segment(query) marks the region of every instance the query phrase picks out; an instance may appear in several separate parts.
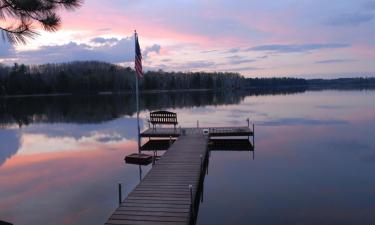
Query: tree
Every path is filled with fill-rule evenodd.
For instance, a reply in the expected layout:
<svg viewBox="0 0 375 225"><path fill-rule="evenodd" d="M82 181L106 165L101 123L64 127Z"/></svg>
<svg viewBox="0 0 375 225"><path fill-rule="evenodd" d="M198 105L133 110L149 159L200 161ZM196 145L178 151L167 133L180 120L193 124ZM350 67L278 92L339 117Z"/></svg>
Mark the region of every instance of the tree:
<svg viewBox="0 0 375 225"><path fill-rule="evenodd" d="M37 24L41 25L44 30L49 31L56 31L59 27L61 23L61 20L57 13L60 8L64 8L68 10L73 10L77 8L82 4L83 0L0 0L0 30L4 41L7 40L13 44L25 44L28 37L31 38L38 34L33 25Z"/></svg>

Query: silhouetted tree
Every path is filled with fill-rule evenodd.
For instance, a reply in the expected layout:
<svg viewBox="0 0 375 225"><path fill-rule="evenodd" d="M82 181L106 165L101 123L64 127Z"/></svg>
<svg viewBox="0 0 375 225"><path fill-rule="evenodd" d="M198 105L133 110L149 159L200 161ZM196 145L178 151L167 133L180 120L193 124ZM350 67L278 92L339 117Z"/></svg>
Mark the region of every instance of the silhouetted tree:
<svg viewBox="0 0 375 225"><path fill-rule="evenodd" d="M4 21L0 25L0 29L3 39L7 40L13 44L25 43L27 38L31 38L38 34L33 28L32 24L36 23L42 26L46 31L55 31L59 28L61 21L60 17L56 13L59 8L64 8L68 10L74 10L82 4L82 0L0 0L0 21Z"/></svg>

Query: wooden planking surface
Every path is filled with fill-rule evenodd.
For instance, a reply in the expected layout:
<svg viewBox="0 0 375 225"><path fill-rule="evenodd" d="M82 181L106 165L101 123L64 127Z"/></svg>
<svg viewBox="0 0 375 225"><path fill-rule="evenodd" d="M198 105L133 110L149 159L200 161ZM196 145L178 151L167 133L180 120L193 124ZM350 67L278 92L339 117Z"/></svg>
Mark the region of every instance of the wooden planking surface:
<svg viewBox="0 0 375 225"><path fill-rule="evenodd" d="M195 198L201 174L201 155L204 157L207 151L207 140L203 135L200 129L195 132L191 130L185 131L153 167L145 177L128 196L121 205L111 216L106 223L107 225L114 224L141 225L185 225L190 223L190 206L191 202L190 197L189 184L193 185L193 197ZM163 135L167 134L171 130L163 130Z"/></svg>

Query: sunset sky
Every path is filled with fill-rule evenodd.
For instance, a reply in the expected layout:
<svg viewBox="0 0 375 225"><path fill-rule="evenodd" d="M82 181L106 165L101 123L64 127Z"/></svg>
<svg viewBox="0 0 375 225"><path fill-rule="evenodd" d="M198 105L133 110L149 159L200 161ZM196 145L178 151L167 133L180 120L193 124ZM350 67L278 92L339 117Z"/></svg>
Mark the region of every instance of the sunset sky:
<svg viewBox="0 0 375 225"><path fill-rule="evenodd" d="M0 41L0 62L7 64L19 63L32 64L63 62L78 60L99 60L124 65L133 65L134 57L134 40L132 36L135 28L139 32L140 44L143 51L144 66L147 70L186 71L225 71L238 72L248 77L260 76L264 77L277 76L320 77L325 78L363 76L375 76L375 1L347 0L265 0L261 1L245 0L232 1L228 0L178 0L174 1L160 0L86 0L83 6L76 11L62 13L62 26L57 33L39 32L42 34L24 46L12 46Z"/></svg>

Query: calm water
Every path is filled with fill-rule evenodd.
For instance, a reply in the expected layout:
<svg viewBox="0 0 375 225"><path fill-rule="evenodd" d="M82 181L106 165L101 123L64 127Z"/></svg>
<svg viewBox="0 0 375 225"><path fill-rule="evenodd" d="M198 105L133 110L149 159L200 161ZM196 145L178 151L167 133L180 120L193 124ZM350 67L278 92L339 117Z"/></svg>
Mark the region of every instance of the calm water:
<svg viewBox="0 0 375 225"><path fill-rule="evenodd" d="M197 224L349 224L375 224L375 91L327 91L301 92L294 90L272 93L264 92L233 94L194 93L156 94L142 96L142 119L146 118L150 111L161 108L177 112L181 126L195 126L197 120L204 126L245 125L248 117L256 124L255 160L250 152L211 152L208 174L205 178L203 194ZM15 99L0 100L0 220L6 220L18 225L83 224L92 225L103 224L117 205L117 183L122 181L127 194L149 170L151 166L126 165L123 160L124 156L136 150L136 120L134 116L134 96L103 96L98 97L74 97ZM142 120L142 127L147 126Z"/></svg>

